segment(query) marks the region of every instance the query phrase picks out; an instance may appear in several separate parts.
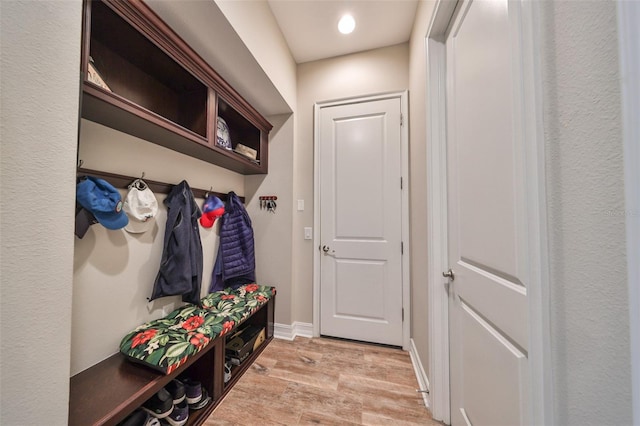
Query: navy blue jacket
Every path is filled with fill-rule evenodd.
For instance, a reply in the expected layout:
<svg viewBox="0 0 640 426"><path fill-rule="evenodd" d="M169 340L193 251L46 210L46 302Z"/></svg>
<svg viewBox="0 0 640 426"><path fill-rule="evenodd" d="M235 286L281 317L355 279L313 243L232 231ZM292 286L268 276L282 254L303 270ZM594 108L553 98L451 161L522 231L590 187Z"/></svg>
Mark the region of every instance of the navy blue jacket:
<svg viewBox="0 0 640 426"><path fill-rule="evenodd" d="M210 291L217 291L227 287L236 287L246 283L255 282L255 262L254 237L251 220L242 203L234 192L229 192L224 214L221 219L219 249L214 269Z"/></svg>
<svg viewBox="0 0 640 426"><path fill-rule="evenodd" d="M182 295L182 301L198 304L200 300L200 294L203 266L203 255L198 222L201 212L194 199L191 189L186 181L182 181L181 183L173 187L164 202L168 209L164 240L164 246L160 268L154 284L151 300L170 295Z"/></svg>

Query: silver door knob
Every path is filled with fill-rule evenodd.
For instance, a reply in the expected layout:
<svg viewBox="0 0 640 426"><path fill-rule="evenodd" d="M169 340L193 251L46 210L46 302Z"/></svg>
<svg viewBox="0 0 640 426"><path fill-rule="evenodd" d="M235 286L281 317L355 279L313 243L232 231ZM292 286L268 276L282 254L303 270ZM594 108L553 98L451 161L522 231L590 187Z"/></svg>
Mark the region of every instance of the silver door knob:
<svg viewBox="0 0 640 426"><path fill-rule="evenodd" d="M327 245L323 245L322 248L322 249L324 253L328 253L330 249Z"/></svg>
<svg viewBox="0 0 640 426"><path fill-rule="evenodd" d="M446 272L444 272L442 273L443 277L451 279L453 281L455 278L454 270L450 269Z"/></svg>

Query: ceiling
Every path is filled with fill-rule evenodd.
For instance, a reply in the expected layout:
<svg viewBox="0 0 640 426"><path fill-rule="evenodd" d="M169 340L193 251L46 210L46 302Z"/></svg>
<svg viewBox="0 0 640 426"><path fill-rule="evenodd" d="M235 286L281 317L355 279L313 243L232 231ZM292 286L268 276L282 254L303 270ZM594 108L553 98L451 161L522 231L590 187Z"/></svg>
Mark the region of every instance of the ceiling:
<svg viewBox="0 0 640 426"><path fill-rule="evenodd" d="M418 0L267 0L296 62L301 63L321 59L403 43L409 40L414 21ZM354 32L348 35L341 34L337 28L338 21L345 13L349 13L355 18L356 26Z"/></svg>

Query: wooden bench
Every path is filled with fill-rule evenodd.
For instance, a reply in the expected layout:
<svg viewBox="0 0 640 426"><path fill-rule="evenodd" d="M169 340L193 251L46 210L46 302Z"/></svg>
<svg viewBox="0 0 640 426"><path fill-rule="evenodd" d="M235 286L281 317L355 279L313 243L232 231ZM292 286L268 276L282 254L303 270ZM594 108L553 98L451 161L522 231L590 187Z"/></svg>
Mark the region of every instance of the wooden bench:
<svg viewBox="0 0 640 426"><path fill-rule="evenodd" d="M212 338L202 340L199 350L176 363L165 366L150 366L139 359L133 362L122 353L118 353L74 376L70 379L69 425L116 425L173 379L183 374L201 382L213 401L201 410L191 411L187 425L201 425L247 369L273 338L275 298L275 288L249 284L238 289L215 293L202 299L204 310L223 319L214 323L221 327L214 327ZM247 325L254 325L265 329L266 339L243 363L233 367L231 380L224 382L224 371L226 336L232 335L234 331ZM126 342L154 326L155 320L139 327L126 336L121 347L127 348ZM136 347L152 342L143 335L136 340ZM234 324L230 328L228 314L233 311ZM229 309L229 303L238 302L237 309ZM247 291L247 287L259 289L259 293ZM187 328L179 327L192 333L199 330ZM199 329L200 334L206 336L207 329ZM209 317L204 312L205 320Z"/></svg>

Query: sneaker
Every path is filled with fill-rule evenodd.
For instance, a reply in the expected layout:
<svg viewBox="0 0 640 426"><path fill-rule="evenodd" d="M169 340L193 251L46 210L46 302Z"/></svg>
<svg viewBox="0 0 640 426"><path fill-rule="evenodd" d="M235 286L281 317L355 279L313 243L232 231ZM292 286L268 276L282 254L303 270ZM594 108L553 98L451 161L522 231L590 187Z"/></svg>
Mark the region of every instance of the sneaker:
<svg viewBox="0 0 640 426"><path fill-rule="evenodd" d="M173 410L170 415L162 420L163 424L167 424L173 426L181 426L185 425L188 419L189 415L189 407L186 401L182 401L182 402L174 406Z"/></svg>
<svg viewBox="0 0 640 426"><path fill-rule="evenodd" d="M189 405L198 403L202 398L202 386L200 382L189 378L185 378L181 380L183 384L184 384L187 402Z"/></svg>
<svg viewBox="0 0 640 426"><path fill-rule="evenodd" d="M173 400L171 394L164 388L159 391L152 397L143 404L141 408L153 416L157 418L164 418L168 416L173 410Z"/></svg>
<svg viewBox="0 0 640 426"><path fill-rule="evenodd" d="M199 402L193 404L189 404L189 408L192 410L198 410L203 408L209 404L209 401L210 403L212 399L208 394L206 388L202 387L202 396Z"/></svg>
<svg viewBox="0 0 640 426"><path fill-rule="evenodd" d="M185 386L180 380L174 379L165 386L165 388L171 395L173 399L173 405L177 405L183 401L184 401L186 395L185 390Z"/></svg>
<svg viewBox="0 0 640 426"><path fill-rule="evenodd" d="M161 421L158 419L150 415L146 422L143 426L161 426Z"/></svg>
<svg viewBox="0 0 640 426"><path fill-rule="evenodd" d="M232 364L229 362L225 362L224 369L224 382L225 384L231 380L232 376L231 372L232 370Z"/></svg>
<svg viewBox="0 0 640 426"><path fill-rule="evenodd" d="M161 421L141 409L136 409L133 413L122 422L117 425L119 426L161 426Z"/></svg>
<svg viewBox="0 0 640 426"><path fill-rule="evenodd" d="M152 416L146 412L137 408L135 411L119 424L119 426L141 426L146 425L148 420Z"/></svg>

